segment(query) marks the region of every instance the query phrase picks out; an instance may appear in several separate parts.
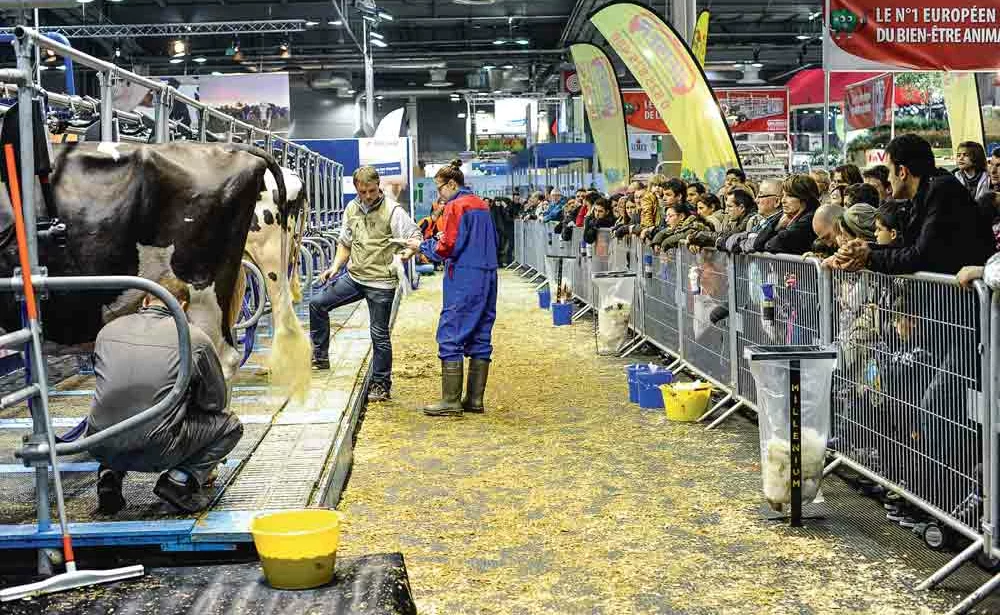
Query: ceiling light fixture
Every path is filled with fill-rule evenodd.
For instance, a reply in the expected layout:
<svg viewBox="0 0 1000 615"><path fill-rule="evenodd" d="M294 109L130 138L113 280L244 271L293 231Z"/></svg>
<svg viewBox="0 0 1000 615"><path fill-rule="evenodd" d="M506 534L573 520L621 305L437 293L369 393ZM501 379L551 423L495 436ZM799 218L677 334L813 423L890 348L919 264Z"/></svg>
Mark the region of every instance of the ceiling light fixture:
<svg viewBox="0 0 1000 615"><path fill-rule="evenodd" d="M212 71L211 75L214 76L219 76L223 75L223 73L219 71Z"/></svg>
<svg viewBox="0 0 1000 615"><path fill-rule="evenodd" d="M117 59L121 57L121 51L120 47L116 45L115 49L114 50L114 55Z"/></svg>
<svg viewBox="0 0 1000 615"><path fill-rule="evenodd" d="M507 70L512 70L515 68L514 65L508 64L503 66L502 65L502 69Z"/></svg>
<svg viewBox="0 0 1000 615"><path fill-rule="evenodd" d="M291 57L290 47L288 42L282 42L278 48L279 53L278 54L279 58L286 59Z"/></svg>
<svg viewBox="0 0 1000 615"><path fill-rule="evenodd" d="M378 32L373 31L369 33L371 37L381 40L384 40L384 35Z"/></svg>
<svg viewBox="0 0 1000 615"><path fill-rule="evenodd" d="M756 68L761 68L764 66L763 63L759 62L754 62L750 64L751 67Z"/></svg>
<svg viewBox="0 0 1000 615"><path fill-rule="evenodd" d="M796 36L797 40L798 40L802 41L811 39L813 37L810 35L804 34L800 34Z"/></svg>
<svg viewBox="0 0 1000 615"><path fill-rule="evenodd" d="M185 42L179 39L172 42L171 47L173 57L178 57L186 55L187 49Z"/></svg>
<svg viewBox="0 0 1000 615"><path fill-rule="evenodd" d="M306 20L304 24L308 27L313 27L319 24L319 22L314 20Z"/></svg>
<svg viewBox="0 0 1000 615"><path fill-rule="evenodd" d="M496 68L495 67L494 65L486 64L488 65L483 65L483 70L490 71Z"/></svg>
<svg viewBox="0 0 1000 615"><path fill-rule="evenodd" d="M330 20L326 23L330 26L339 27L343 25L343 21L339 19L333 19L335 20Z"/></svg>
<svg viewBox="0 0 1000 615"><path fill-rule="evenodd" d="M83 4L88 4L94 1L95 0L77 0L78 3Z"/></svg>
<svg viewBox="0 0 1000 615"><path fill-rule="evenodd" d="M808 19L810 20L808 21L813 21L818 18L822 17L823 13L822 11L817 11L815 12L810 14Z"/></svg>
<svg viewBox="0 0 1000 615"><path fill-rule="evenodd" d="M183 57L174 57L169 60L169 63L174 64L178 64L184 62L184 61Z"/></svg>
<svg viewBox="0 0 1000 615"><path fill-rule="evenodd" d="M207 62L207 58L203 56L197 56L192 59L193 62L200 64Z"/></svg>
<svg viewBox="0 0 1000 615"><path fill-rule="evenodd" d="M374 38L370 41L373 46L381 48L385 48L388 47L388 43L380 39L376 39Z"/></svg>
<svg viewBox="0 0 1000 615"><path fill-rule="evenodd" d="M353 95L356 94L356 90L353 88L352 88L347 91L348 96L349 95Z"/></svg>
<svg viewBox="0 0 1000 615"><path fill-rule="evenodd" d="M384 95L378 95L374 98L376 98L376 100L384 100Z"/></svg>
<svg viewBox="0 0 1000 615"><path fill-rule="evenodd" d="M493 45L500 46L504 45L507 43L506 39L500 38L498 38L493 41Z"/></svg>
<svg viewBox="0 0 1000 615"><path fill-rule="evenodd" d="M394 17L389 13L385 11L379 11L377 12L377 16L381 19L385 21L393 21Z"/></svg>
<svg viewBox="0 0 1000 615"><path fill-rule="evenodd" d="M522 37L520 37L516 39L515 38L514 43L521 46L526 46L530 44L530 40L526 38Z"/></svg>

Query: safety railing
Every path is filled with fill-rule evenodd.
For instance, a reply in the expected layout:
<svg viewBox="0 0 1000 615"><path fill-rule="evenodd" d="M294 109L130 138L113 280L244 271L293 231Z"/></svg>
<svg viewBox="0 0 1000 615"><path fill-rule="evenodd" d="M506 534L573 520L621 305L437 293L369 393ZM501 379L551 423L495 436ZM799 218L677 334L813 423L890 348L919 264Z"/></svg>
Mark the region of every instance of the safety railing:
<svg viewBox="0 0 1000 615"><path fill-rule="evenodd" d="M591 306L589 277L596 272L620 270L637 274L631 328L636 338L624 355L647 342L672 357L672 369L690 372L713 383L724 396L701 420L713 417L712 429L741 407L756 410L756 390L744 352L748 346L835 344L839 350L831 400L832 426L830 450L834 460L827 472L841 463L904 497L937 521L941 531L964 536L973 542L920 586L934 587L965 562L981 554L1000 559L1000 540L994 527L1000 517L1000 438L992 424L1000 409L1000 293L992 294L981 281L971 290L959 287L953 277L937 274L890 276L867 272L850 273L823 269L818 260L779 254L730 255L712 250L677 249L656 254L632 235L614 239L609 230L599 230L596 243L572 260L575 296ZM515 233L517 263L538 272L534 243L545 225L521 220ZM951 611L962 614L1000 585L1000 573ZM573 243L583 237L580 229L573 229Z"/></svg>

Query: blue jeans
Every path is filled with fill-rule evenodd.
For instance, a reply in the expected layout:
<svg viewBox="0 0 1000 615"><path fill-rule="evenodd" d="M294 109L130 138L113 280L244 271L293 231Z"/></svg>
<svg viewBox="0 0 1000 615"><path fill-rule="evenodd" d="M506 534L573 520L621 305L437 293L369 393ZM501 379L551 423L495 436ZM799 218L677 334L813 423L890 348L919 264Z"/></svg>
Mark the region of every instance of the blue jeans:
<svg viewBox="0 0 1000 615"><path fill-rule="evenodd" d="M313 348L313 356L317 359L328 359L330 337L329 312L339 307L365 299L369 310L370 326L370 334L373 347L373 382L380 384L388 390L391 386L392 350L389 327L395 289L381 289L359 284L348 275L343 275L334 282L323 287L321 291L312 297L309 304L310 318L310 332Z"/></svg>

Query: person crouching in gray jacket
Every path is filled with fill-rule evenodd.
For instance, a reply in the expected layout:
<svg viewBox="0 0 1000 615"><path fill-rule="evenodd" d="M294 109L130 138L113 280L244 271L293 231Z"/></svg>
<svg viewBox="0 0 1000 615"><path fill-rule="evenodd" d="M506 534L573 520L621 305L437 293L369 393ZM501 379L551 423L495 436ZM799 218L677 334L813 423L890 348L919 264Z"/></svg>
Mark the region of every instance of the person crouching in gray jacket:
<svg viewBox="0 0 1000 615"><path fill-rule="evenodd" d="M126 472L162 472L154 488L154 494L183 511L196 512L206 507L211 499L205 488L213 479L216 468L241 440L243 427L237 416L227 410L227 386L217 354L209 336L191 324L191 376L186 395L158 421L142 424L94 447L90 452L100 462L98 484L98 511L104 514L115 514L127 505L121 491ZM166 397L176 381L180 360L176 326L168 308L153 295L147 294L138 313L116 318L99 332L95 345L95 396L88 420L88 434L99 432L135 415ZM190 299L189 285L174 277L166 277L157 281L187 310Z"/></svg>

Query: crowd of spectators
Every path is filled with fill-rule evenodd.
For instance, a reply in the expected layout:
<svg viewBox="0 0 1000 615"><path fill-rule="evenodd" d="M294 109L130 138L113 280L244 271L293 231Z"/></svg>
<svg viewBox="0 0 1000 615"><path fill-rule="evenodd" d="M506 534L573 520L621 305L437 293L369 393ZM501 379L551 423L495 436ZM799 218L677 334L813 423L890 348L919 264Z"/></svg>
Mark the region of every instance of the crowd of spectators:
<svg viewBox="0 0 1000 615"><path fill-rule="evenodd" d="M583 188L565 196L557 186L530 193L522 207L519 200L513 217L557 223L559 233L569 233L573 227L586 229L609 228L618 239L630 235L659 251L685 244L691 249L711 248L732 253L768 252L822 257L825 267L854 271L864 269L887 274L904 274L924 271L958 275L964 284L987 275L987 262L1000 248L1000 148L988 158L981 144L963 142L956 153L958 168L952 172L937 168L929 142L916 135L908 134L895 138L887 148L887 163L862 170L850 163L836 167L831 174L821 170L779 178L762 178L758 184L739 169L730 169L720 190L713 194L704 184L655 174L644 181L633 181L624 189L607 195ZM1000 257L993 257L989 270L1000 269ZM592 242L597 233L585 233Z"/></svg>

